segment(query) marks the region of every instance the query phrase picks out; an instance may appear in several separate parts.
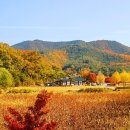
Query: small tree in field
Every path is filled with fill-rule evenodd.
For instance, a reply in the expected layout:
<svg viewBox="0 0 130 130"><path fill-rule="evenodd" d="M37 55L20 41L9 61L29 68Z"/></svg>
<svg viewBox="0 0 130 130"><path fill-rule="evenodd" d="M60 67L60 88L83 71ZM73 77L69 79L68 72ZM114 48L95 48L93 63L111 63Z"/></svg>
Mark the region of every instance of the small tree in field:
<svg viewBox="0 0 130 130"><path fill-rule="evenodd" d="M4 68L0 68L0 87L6 87L14 85L13 84L13 78L9 71L8 70Z"/></svg>
<svg viewBox="0 0 130 130"><path fill-rule="evenodd" d="M22 115L14 109L12 108L8 108L9 113L13 116L6 115L5 118L4 116L6 123L7 121L7 126L9 130L55 130L56 124L55 122L47 123L46 122L46 118L42 117L45 116L48 112L49 111L44 108L46 105L51 94L44 90L42 93L37 95L37 100L35 101L35 105L30 107L29 106L27 112L23 115Z"/></svg>

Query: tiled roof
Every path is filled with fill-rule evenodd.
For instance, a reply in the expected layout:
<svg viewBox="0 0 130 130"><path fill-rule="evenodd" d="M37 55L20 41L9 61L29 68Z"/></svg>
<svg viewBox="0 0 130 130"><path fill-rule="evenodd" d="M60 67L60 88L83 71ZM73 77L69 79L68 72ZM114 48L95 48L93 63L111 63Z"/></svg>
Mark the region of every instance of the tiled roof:
<svg viewBox="0 0 130 130"><path fill-rule="evenodd" d="M71 81L73 78L75 82L76 81L85 81L85 79L81 77L77 76L76 77L72 77L72 79L69 77L59 79L56 81Z"/></svg>

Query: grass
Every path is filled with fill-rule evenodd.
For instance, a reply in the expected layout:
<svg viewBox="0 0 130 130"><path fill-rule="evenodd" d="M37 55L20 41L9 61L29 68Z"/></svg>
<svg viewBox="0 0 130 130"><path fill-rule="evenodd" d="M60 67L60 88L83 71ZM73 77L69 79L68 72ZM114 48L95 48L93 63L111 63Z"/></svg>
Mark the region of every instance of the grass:
<svg viewBox="0 0 130 130"><path fill-rule="evenodd" d="M5 91L8 93L34 93L32 92L37 93L38 93L42 90L44 89L48 91L48 92L59 93L63 93L74 92L85 89L104 89L104 87L102 86L70 86L62 87L56 86L52 87L51 85L51 87L47 87L43 86L44 87L21 87L9 88Z"/></svg>
<svg viewBox="0 0 130 130"><path fill-rule="evenodd" d="M76 91L81 89L85 89L87 87L85 86L75 86L71 87L73 86L62 87L58 87L54 86L56 87L21 87L9 88L6 90L8 94L9 93L19 93L17 92L22 93L31 93L35 92L38 93L42 90L44 89L48 91L48 92L59 93L65 93L69 91Z"/></svg>
<svg viewBox="0 0 130 130"><path fill-rule="evenodd" d="M4 123L3 116L6 112L7 115L7 107L11 107L15 108L22 113L25 112L27 107L33 105L37 95L42 89L46 89L46 90L51 92L55 92L46 107L50 109L50 111L47 117L48 121L53 120L57 122L57 130L106 130L104 129L112 130L117 129L117 130L125 128L128 126L129 119L130 103L130 95L129 90L111 91L100 92L100 93L96 92L86 93L88 92L83 92L77 93L78 89L94 88L96 87L79 86L75 86L73 87L29 87L11 88L7 90L7 92L16 89L16 91L20 91L20 92L27 89L31 93L16 93L18 94L10 93L6 93L0 94L0 130L8 130L4 127ZM102 88L104 87L99 87Z"/></svg>
<svg viewBox="0 0 130 130"><path fill-rule="evenodd" d="M69 91L69 93L72 92L70 93L77 92L109 92L107 91L112 92L113 92L116 90L114 89L116 88L112 87L107 88L103 86L72 86L60 87L62 86L58 87L60 86L51 87L47 87L43 86L44 87L22 87L8 88L6 91L6 93L13 94L22 93L26 93L24 94L28 93L32 94L34 93L38 93L42 90L44 89L48 91L48 92L59 93L67 94ZM123 90L123 87L118 87L118 89L116 91L117 91L124 92L122 91L130 92L130 89L126 88L128 89L124 88ZM2 91L1 93L3 93Z"/></svg>

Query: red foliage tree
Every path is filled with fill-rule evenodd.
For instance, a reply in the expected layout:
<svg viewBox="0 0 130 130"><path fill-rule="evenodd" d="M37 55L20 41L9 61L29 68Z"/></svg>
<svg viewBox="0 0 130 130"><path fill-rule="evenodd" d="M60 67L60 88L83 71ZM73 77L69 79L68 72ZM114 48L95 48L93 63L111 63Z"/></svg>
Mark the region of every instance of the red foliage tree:
<svg viewBox="0 0 130 130"><path fill-rule="evenodd" d="M113 81L111 77L106 77L105 79L105 83L113 83Z"/></svg>
<svg viewBox="0 0 130 130"><path fill-rule="evenodd" d="M48 112L49 111L44 108L45 107L47 103L49 98L50 98L51 94L44 90L42 93L37 95L37 99L34 106L28 107L28 108L27 112L23 115L22 115L14 109L10 108L8 108L9 113L13 116L6 115L5 118L4 116L6 123L7 121L7 126L9 130L55 130L56 124L55 122L47 123L46 122L46 118L43 118L43 116L45 116Z"/></svg>
<svg viewBox="0 0 130 130"><path fill-rule="evenodd" d="M89 76L88 80L90 81L88 82L95 83L96 81L96 74L94 73L90 73Z"/></svg>

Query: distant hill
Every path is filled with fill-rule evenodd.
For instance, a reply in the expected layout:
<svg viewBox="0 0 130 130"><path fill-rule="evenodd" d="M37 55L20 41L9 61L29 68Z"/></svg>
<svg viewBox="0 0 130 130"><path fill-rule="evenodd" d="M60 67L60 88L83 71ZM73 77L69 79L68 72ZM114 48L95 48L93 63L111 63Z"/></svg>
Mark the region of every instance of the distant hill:
<svg viewBox="0 0 130 130"><path fill-rule="evenodd" d="M123 69L125 69L130 71L130 66L129 68L130 62L130 48L120 43L119 42L106 40L102 40L87 42L80 40L71 41L63 42L50 42L38 40L33 40L35 41L27 41L20 43L17 44L13 46L12 47L24 50L38 50L42 51L56 49L65 50L68 54L68 61L66 65L62 68L65 70L68 68L70 68L74 70L72 71L79 72L85 67L89 67L93 72L97 72L100 70L104 72L104 74L108 75L113 72L117 70L120 71Z"/></svg>
<svg viewBox="0 0 130 130"><path fill-rule="evenodd" d="M130 48L116 41L104 40L99 40L95 41L87 42L80 40L69 41L53 42L48 41L36 40L31 41L27 40L29 41L24 41L20 43L13 45L12 47L23 50L46 50L55 49L62 48L66 46L77 45L85 45L87 44L94 47L95 48L97 48L101 50L111 51L119 54L130 54Z"/></svg>
<svg viewBox="0 0 130 130"><path fill-rule="evenodd" d="M104 72L104 74L108 75L113 72L117 70L121 71L122 69L126 69L130 70L129 64L126 63L130 62L130 55L120 54L117 53L113 51L108 51L104 49L99 49L95 47L89 43L85 43L87 44L72 45L64 47L64 48L68 53L69 56L68 65L70 65L74 67L79 71L83 69L81 68L89 67L92 71L97 73L100 70Z"/></svg>
<svg viewBox="0 0 130 130"><path fill-rule="evenodd" d="M84 43L86 42L79 40L69 41L61 42L63 41L59 42L53 42L38 40L35 40L31 41L26 41L13 45L12 47L19 49L26 50L44 50L57 49L67 45L75 44L79 44Z"/></svg>
<svg viewBox="0 0 130 130"><path fill-rule="evenodd" d="M116 41L104 40L96 40L98 41L93 41L88 43L92 45L92 46L97 48L101 50L106 50L115 52L119 54L130 54L130 48Z"/></svg>

